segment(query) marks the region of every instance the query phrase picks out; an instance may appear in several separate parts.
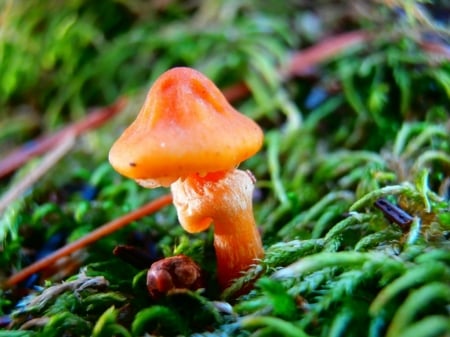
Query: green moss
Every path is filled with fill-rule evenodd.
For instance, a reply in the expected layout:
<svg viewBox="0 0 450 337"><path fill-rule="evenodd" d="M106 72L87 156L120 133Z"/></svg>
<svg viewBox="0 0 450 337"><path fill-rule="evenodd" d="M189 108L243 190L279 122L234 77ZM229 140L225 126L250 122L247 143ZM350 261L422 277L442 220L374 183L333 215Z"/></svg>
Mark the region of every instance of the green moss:
<svg viewBox="0 0 450 337"><path fill-rule="evenodd" d="M209 336L440 336L450 333L448 322L450 272L449 233L450 225L449 184L450 148L448 55L431 52L426 36L442 42L449 32L429 14L434 10L448 12L448 7L411 1L393 8L383 4L332 2L304 5L291 1L249 2L245 1L191 2L177 1L144 3L137 1L106 2L49 0L37 2L6 1L0 5L3 12L0 47L0 153L6 153L13 145L83 117L92 106L105 105L123 95L129 96L129 106L110 122L79 138L75 147L24 194L12 201L0 218L0 276L2 280L35 259L56 236L68 243L160 196L166 189L147 190L118 175L107 162L107 153L113 141L138 112L150 83L162 72L173 66L186 65L201 70L222 88L242 81L250 90L249 95L231 103L261 124L266 136L263 150L240 166L252 170L257 180L253 207L267 255L221 294L217 288L212 233L188 234L179 226L173 206L134 222L70 259L70 267L56 280L45 282L45 275L37 287L27 290L29 297L10 289L1 290L0 313L13 321L0 332L0 336L139 336L143 334ZM206 290L173 292L160 299L151 299L145 286L146 271L133 267L111 253L117 244L128 244L148 251L151 260L183 253L197 261L206 274ZM292 50L304 49L340 32L363 29L371 36L370 40L342 51L298 76L280 77L280 69L286 69ZM373 203L382 197L414 218L407 225L392 222ZM13 188L41 162L37 157L0 182L1 193ZM255 286L247 295L236 295L251 282Z"/></svg>

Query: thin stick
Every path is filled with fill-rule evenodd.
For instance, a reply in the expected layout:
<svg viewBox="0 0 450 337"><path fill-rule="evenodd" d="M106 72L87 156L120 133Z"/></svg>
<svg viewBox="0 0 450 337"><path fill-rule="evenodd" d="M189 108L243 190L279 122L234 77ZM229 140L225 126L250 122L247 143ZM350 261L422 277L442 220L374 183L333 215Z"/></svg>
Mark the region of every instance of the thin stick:
<svg viewBox="0 0 450 337"><path fill-rule="evenodd" d="M361 31L352 31L327 38L316 44L303 50L294 52L290 60L285 68L281 70L281 75L286 79L296 75L301 76L310 73L311 69L318 64L325 61L354 46L360 45L369 40L370 36L367 32Z"/></svg>
<svg viewBox="0 0 450 337"><path fill-rule="evenodd" d="M45 155L37 167L32 170L29 174L16 184L13 185L0 199L0 215L4 212L8 205L23 194L45 174L72 148L75 143L75 135L73 133L67 133L59 141L54 149Z"/></svg>
<svg viewBox="0 0 450 337"><path fill-rule="evenodd" d="M281 75L284 80L287 80L295 76L301 76L308 75L315 66L332 58L347 49L369 40L370 37L368 33L361 31L354 31L330 37L316 44L302 50L293 52L286 66L279 70ZM222 90L226 98L231 102L246 98L250 94L250 90L244 82L240 82Z"/></svg>
<svg viewBox="0 0 450 337"><path fill-rule="evenodd" d="M6 281L6 286L10 287L24 280L33 274L51 265L61 258L89 245L127 225L131 222L153 213L164 207L172 202L172 198L171 194L166 194L148 203L134 211L103 225L87 235L63 247L40 260L39 260L13 275Z"/></svg>
<svg viewBox="0 0 450 337"><path fill-rule="evenodd" d="M76 137L90 129L98 127L124 108L126 104L126 99L122 97L111 105L106 107L95 109L83 119L71 124L52 134L46 135L38 138L17 148L4 157L0 162L0 178L5 176L14 171L30 159L51 149L63 139L68 133L73 133Z"/></svg>

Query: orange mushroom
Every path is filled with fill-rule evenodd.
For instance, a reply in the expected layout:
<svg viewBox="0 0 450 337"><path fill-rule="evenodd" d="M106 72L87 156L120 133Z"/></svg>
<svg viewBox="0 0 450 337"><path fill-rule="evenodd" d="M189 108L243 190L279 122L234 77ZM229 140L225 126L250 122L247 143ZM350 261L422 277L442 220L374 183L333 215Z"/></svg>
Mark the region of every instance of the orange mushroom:
<svg viewBox="0 0 450 337"><path fill-rule="evenodd" d="M239 164L257 152L262 145L263 137L262 131L256 123L233 108L213 82L197 71L187 67L178 67L170 70L160 76L149 91L146 101L136 119L123 133L110 149L109 158L112 165L119 173L135 180L144 187L150 188L170 185L179 220L184 229L191 233L204 231L214 222L214 243L217 259L217 265L219 284L224 288L264 254L260 236L255 224L252 206L252 195L254 184L254 177L247 172L236 169Z"/></svg>

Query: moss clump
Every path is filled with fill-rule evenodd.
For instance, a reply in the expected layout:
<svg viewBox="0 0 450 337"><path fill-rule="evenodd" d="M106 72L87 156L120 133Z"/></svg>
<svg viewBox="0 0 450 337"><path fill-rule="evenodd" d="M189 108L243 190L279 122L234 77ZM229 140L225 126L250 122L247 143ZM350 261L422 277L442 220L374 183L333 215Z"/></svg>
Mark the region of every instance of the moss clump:
<svg viewBox="0 0 450 337"><path fill-rule="evenodd" d="M107 153L112 143L137 112L145 92L155 77L172 66L187 65L203 72L222 88L238 83L235 107L260 123L265 133L264 151L242 164L256 175L255 212L267 255L222 294L217 290L211 232L187 236L180 227L171 206L135 222L60 263L55 270L47 270L15 288L0 290L1 336L138 336L146 333L158 335L231 336L442 336L450 334L448 311L450 301L449 198L450 164L449 61L445 45L448 27L435 13L449 13L445 4L356 2L303 5L292 1L255 3L236 1L191 3L172 1L161 3L69 1L63 5L50 0L32 4L10 0L3 3L0 79L1 115L0 150L4 155L12 146L84 116L91 105L104 105L127 93L130 105L110 123L78 138L71 151L26 192L8 204L0 219L0 276L3 280L32 261L161 195L164 191L144 189L117 175L107 163ZM178 291L155 301L146 294L145 270L128 265L111 254L117 244L126 244L146 251L149 262L167 255L186 254L198 262L208 275L205 292ZM37 157L0 182L1 193L15 188L41 161ZM285 75L293 49L312 51L313 67ZM338 53L324 56L337 42L329 37L357 29L363 42L349 44ZM405 223L395 222L374 204L381 199L407 213L413 219ZM234 298L248 282L256 282L251 293Z"/></svg>

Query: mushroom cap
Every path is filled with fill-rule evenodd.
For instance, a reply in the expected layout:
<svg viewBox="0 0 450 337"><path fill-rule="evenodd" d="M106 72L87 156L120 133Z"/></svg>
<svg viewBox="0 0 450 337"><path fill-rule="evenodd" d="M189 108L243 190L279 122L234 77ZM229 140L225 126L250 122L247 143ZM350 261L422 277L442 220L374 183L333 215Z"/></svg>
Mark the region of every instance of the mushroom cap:
<svg viewBox="0 0 450 337"><path fill-rule="evenodd" d="M233 108L215 84L198 71L185 67L177 67L166 72L157 79L149 91L145 102L136 119L123 133L113 145L109 153L109 160L116 171L125 176L136 180L146 187L168 186L176 180L194 174L204 175L208 173L233 169L260 149L263 141L263 132L255 122Z"/></svg>

